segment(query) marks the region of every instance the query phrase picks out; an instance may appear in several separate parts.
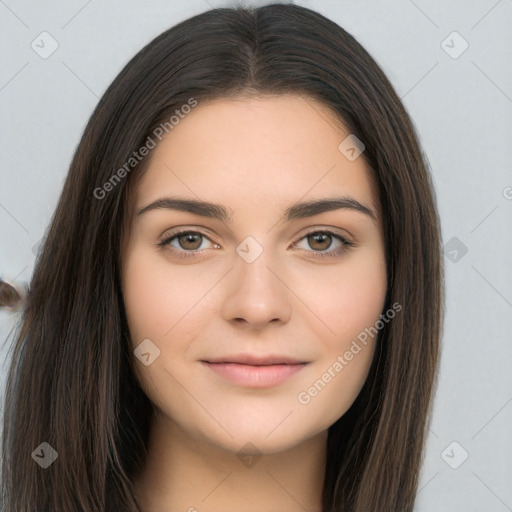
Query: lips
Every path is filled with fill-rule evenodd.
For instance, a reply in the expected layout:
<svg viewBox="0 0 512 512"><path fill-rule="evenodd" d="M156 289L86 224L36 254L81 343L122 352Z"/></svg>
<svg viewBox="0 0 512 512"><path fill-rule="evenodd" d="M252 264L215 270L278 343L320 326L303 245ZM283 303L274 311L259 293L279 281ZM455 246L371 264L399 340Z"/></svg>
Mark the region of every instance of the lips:
<svg viewBox="0 0 512 512"><path fill-rule="evenodd" d="M200 361L217 375L239 386L249 388L267 388L275 386L287 380L306 366L308 362L302 361L286 356L276 355L258 356L247 354L239 354L239 355L216 358Z"/></svg>
<svg viewBox="0 0 512 512"><path fill-rule="evenodd" d="M214 364L227 363L233 363L242 365L259 366L284 365L294 365L307 363L303 361L286 356L277 355L259 356L248 354L241 354L237 355L203 360L205 362Z"/></svg>

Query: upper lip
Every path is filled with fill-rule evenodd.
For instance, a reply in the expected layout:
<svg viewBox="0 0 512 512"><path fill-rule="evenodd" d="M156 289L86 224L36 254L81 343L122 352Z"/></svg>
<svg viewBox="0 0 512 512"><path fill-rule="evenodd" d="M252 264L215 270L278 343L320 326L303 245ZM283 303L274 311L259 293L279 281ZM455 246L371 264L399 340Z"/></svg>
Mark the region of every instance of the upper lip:
<svg viewBox="0 0 512 512"><path fill-rule="evenodd" d="M303 364L307 361L301 361L287 356L277 355L258 356L249 354L238 354L236 355L226 356L201 360L204 362L215 364L226 363L233 363L257 366L263 366L283 364L291 365L298 364Z"/></svg>

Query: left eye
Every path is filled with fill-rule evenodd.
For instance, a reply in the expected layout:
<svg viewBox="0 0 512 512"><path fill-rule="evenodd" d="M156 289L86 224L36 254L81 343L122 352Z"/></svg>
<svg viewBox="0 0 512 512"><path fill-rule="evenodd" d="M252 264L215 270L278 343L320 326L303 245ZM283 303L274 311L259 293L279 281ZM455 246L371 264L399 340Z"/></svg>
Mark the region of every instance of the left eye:
<svg viewBox="0 0 512 512"><path fill-rule="evenodd" d="M317 232L312 232L304 236L301 240L306 240L306 242L313 251L319 255L334 255L338 254L346 249L346 247L354 245L352 243L343 237L329 231L315 231ZM328 252L324 252L328 249L330 249L333 244L333 240L338 241L338 247ZM298 247L300 245L296 244L294 245Z"/></svg>

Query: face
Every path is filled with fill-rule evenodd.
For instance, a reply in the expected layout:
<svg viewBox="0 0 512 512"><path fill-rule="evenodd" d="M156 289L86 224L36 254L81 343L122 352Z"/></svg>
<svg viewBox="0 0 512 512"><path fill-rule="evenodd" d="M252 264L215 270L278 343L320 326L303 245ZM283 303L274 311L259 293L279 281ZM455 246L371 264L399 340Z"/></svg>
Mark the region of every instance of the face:
<svg viewBox="0 0 512 512"><path fill-rule="evenodd" d="M193 108L152 151L151 161L136 190L135 209L122 257L122 286L138 380L161 418L190 437L235 452L250 442L262 453L275 453L293 447L323 432L347 411L365 382L378 336L367 334L383 313L387 282L383 233L376 190L371 187L369 170L362 156L357 158L341 144L350 134L330 110L313 100L293 95L233 100L216 100Z"/></svg>

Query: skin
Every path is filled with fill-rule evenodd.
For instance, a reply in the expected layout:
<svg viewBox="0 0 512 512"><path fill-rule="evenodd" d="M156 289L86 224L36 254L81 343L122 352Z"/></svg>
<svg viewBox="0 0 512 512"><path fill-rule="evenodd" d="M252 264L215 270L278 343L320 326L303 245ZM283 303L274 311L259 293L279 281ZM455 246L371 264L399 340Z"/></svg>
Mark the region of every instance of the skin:
<svg viewBox="0 0 512 512"><path fill-rule="evenodd" d="M364 384L374 352L374 338L338 372L331 367L365 328L374 325L383 311L387 282L384 239L377 193L371 185L369 169L363 157L350 161L337 147L350 133L330 110L314 100L293 94L260 98L220 99L196 106L151 153L151 161L136 190L135 212L156 200L172 195L222 204L233 213L230 222L160 207L132 217L122 257L122 286L133 349L148 338L161 352L147 367L134 357L138 380L155 407L147 464L133 484L145 512L181 511L216 512L320 511L328 428L348 410ZM260 389L233 384L208 368L200 360L240 353L287 355L309 363L298 372L277 386ZM352 197L375 212L376 218L346 207L287 222L279 220L290 204L342 195ZM235 249L250 235L264 251L249 264ZM298 400L299 393L306 391L331 368L331 380L305 404ZM335 237L317 241L309 235L324 229L348 239L355 245L346 247ZM190 240L182 235L162 246L157 245L180 228L203 234ZM236 454L247 444L258 456L250 460ZM340 247L339 255L315 258L317 252L334 253ZM193 253L187 260L178 255Z"/></svg>

